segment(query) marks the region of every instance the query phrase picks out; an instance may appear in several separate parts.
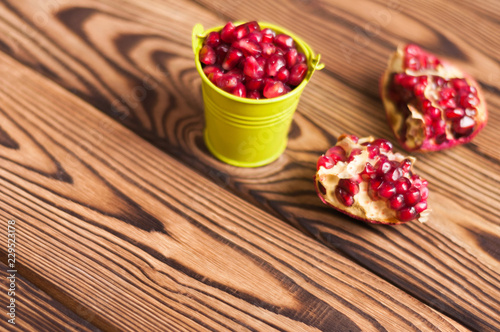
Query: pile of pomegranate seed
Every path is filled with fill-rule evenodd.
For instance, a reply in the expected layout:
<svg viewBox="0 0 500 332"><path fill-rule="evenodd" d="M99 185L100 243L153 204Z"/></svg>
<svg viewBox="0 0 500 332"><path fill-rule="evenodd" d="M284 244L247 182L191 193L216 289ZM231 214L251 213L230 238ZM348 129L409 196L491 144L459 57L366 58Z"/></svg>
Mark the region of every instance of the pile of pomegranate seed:
<svg viewBox="0 0 500 332"><path fill-rule="evenodd" d="M391 60L390 67L383 80L382 96L388 117L396 136L404 147L409 150L432 151L450 147L470 141L484 126L487 120L487 111L477 83L454 67L440 60L435 56L422 50L418 46L410 44L398 50Z"/></svg>
<svg viewBox="0 0 500 332"><path fill-rule="evenodd" d="M236 26L231 22L227 23L220 32L214 31L208 34L199 53L199 59L203 66L203 70L211 82L223 90L237 96L255 99L268 98L274 98L287 93L302 82L307 73L308 69L306 56L296 49L294 40L286 34L277 34L270 28L261 29L257 22L253 21Z"/></svg>
<svg viewBox="0 0 500 332"><path fill-rule="evenodd" d="M337 145L331 148L319 158L317 163L316 184L320 198L326 203L341 211L359 219L375 223L396 224L414 220L425 221L427 217L427 200L429 192L427 186L427 181L412 172L412 168L415 158L407 157L392 151L393 145L385 139L374 139L370 137L360 139L353 135L341 135L338 140Z"/></svg>

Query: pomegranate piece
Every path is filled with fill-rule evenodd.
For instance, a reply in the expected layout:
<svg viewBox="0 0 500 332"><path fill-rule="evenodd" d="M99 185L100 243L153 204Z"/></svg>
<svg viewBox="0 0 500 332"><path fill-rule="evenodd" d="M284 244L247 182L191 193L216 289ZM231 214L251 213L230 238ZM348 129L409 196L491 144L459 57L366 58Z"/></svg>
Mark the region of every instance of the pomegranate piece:
<svg viewBox="0 0 500 332"><path fill-rule="evenodd" d="M217 79L215 84L220 88L225 91L230 92L234 89L235 89L239 82L238 77L235 75L227 73L223 74Z"/></svg>
<svg viewBox="0 0 500 332"><path fill-rule="evenodd" d="M246 96L246 89L244 84L240 82L236 84L236 86L232 91L231 93L236 96L245 98Z"/></svg>
<svg viewBox="0 0 500 332"><path fill-rule="evenodd" d="M304 63L300 63L295 65L290 69L290 74L288 83L293 86L296 86L300 84L303 80L304 79L308 69L307 65Z"/></svg>
<svg viewBox="0 0 500 332"><path fill-rule="evenodd" d="M266 75L270 77L274 77L282 67L286 66L286 64L285 60L282 55L274 54L267 60L266 65Z"/></svg>
<svg viewBox="0 0 500 332"><path fill-rule="evenodd" d="M264 75L264 69L257 61L254 56L251 56L247 57L244 64L244 68L243 70L244 74L253 79L262 78Z"/></svg>
<svg viewBox="0 0 500 332"><path fill-rule="evenodd" d="M211 66L206 66L202 69L209 79L211 81L215 84L216 79L222 75L222 70L220 67L213 65L209 65Z"/></svg>
<svg viewBox="0 0 500 332"><path fill-rule="evenodd" d="M263 91L263 95L267 98L274 98L282 95L286 93L286 90L283 82L270 80L265 85Z"/></svg>
<svg viewBox="0 0 500 332"><path fill-rule="evenodd" d="M457 145L466 143L473 139L486 124L487 120L487 110L484 98L478 83L472 78L452 65L423 50L418 46L410 44L399 48L391 57L388 68L381 79L381 95L389 122L397 139L407 151L432 151L450 148Z"/></svg>
<svg viewBox="0 0 500 332"><path fill-rule="evenodd" d="M237 66L240 63L244 56L241 50L231 47L227 53L227 54L222 64L222 68L225 70L230 70Z"/></svg>
<svg viewBox="0 0 500 332"><path fill-rule="evenodd" d="M355 218L372 223L387 224L393 225L415 220L426 222L430 213L427 202L429 192L427 186L427 181L414 173L412 168L416 159L412 157L406 157L392 151L392 144L386 140L369 137L361 138L351 135L341 135L338 139L337 144L326 151L317 161L317 171L315 177L315 182L318 195L324 203Z"/></svg>
<svg viewBox="0 0 500 332"><path fill-rule="evenodd" d="M213 48L216 48L220 43L221 42L220 37L220 33L216 31L212 31L214 32L210 32L206 38L205 43L207 45Z"/></svg>
<svg viewBox="0 0 500 332"><path fill-rule="evenodd" d="M248 38L244 38L233 42L232 47L236 48L242 51L245 56L257 56L261 54L262 50L260 45L256 42Z"/></svg>
<svg viewBox="0 0 500 332"><path fill-rule="evenodd" d="M216 55L215 50L211 47L207 45L204 45L201 49L199 53L199 57L200 61L201 62L206 65L211 65L215 64L216 60Z"/></svg>
<svg viewBox="0 0 500 332"><path fill-rule="evenodd" d="M236 40L234 34L235 30L235 26L232 22L228 22L222 29L220 33L222 41L226 42L227 43L231 43Z"/></svg>
<svg viewBox="0 0 500 332"><path fill-rule="evenodd" d="M285 34L279 34L275 36L274 40L275 44L283 50L288 50L289 48L293 48L295 45L293 38Z"/></svg>
<svg viewBox="0 0 500 332"><path fill-rule="evenodd" d="M255 90L252 90L247 92L247 98L256 99L257 99L257 100L262 98L261 94L260 92Z"/></svg>
<svg viewBox="0 0 500 332"><path fill-rule="evenodd" d="M235 26L232 22L228 22L220 31L213 31L208 34L198 56L204 72L208 79L218 87L229 93L242 97L257 99L277 97L290 92L302 82L308 71L307 57L296 48L294 39L285 34L278 34L270 28L261 29L257 21L252 21ZM457 122L456 127L461 129L466 123L461 124ZM475 103L471 98L470 103Z"/></svg>
<svg viewBox="0 0 500 332"><path fill-rule="evenodd" d="M276 35L276 34L273 30L269 28L266 28L261 31L263 37L262 42L268 43L272 43L274 42L274 38Z"/></svg>

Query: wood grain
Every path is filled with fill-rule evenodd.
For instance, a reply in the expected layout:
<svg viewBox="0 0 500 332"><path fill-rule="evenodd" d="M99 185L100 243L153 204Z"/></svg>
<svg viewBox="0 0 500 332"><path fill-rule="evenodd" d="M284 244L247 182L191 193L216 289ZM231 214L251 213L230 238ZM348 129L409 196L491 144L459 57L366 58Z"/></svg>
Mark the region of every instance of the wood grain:
<svg viewBox="0 0 500 332"><path fill-rule="evenodd" d="M15 284L15 303L17 307L15 325L13 325L6 320L11 318L7 317L3 308L10 304L10 298L6 290L9 289L7 278L10 275L5 271L9 270L6 264L0 262L0 274L2 289L0 293L0 302L2 306L2 319L0 319L0 326L2 330L7 331L79 331L83 332L88 331L100 331L98 329L86 321L52 298L28 281L18 273L16 273ZM85 316L85 312L81 310L80 315ZM4 259L4 252L2 252L2 262Z"/></svg>
<svg viewBox="0 0 500 332"><path fill-rule="evenodd" d="M206 176L210 180L318 238L337 252L354 261L435 309L473 329L488 330L500 328L498 311L500 295L500 255L497 247L500 237L500 170L497 128L500 124L500 74L498 48L498 6L491 2L465 3L410 1L348 3L340 1L245 2L241 1L124 1L119 4L109 1L82 1L57 1L49 6L33 1L24 2L4 1L0 19L1 47L5 52L65 87ZM377 93L378 79L395 44L409 40L416 41L432 51L449 57L479 80L485 89L490 110L489 125L472 143L441 153L418 155L417 169L430 183L433 217L427 225L412 224L395 228L362 225L320 205L311 182L316 157L335 142L335 137L343 132L392 138ZM208 27L223 24L226 20L244 18L270 21L296 32L323 56L327 69L316 74L303 95L290 135L289 148L278 161L266 167L250 170L238 169L219 163L208 154L202 140L203 117L198 75L194 69L189 32L196 21ZM136 212L136 220L141 220L140 213Z"/></svg>
<svg viewBox="0 0 500 332"><path fill-rule="evenodd" d="M58 86L0 53L0 119L5 137L10 137L0 145L0 219L16 219L16 237L20 239L18 249L23 254L18 261L18 270L39 288L77 313L80 306L88 314L85 319L100 329L112 331L174 331L231 330L324 331L332 329L358 331L401 329L406 330L468 330L369 272L284 223L222 189L161 152Z"/></svg>

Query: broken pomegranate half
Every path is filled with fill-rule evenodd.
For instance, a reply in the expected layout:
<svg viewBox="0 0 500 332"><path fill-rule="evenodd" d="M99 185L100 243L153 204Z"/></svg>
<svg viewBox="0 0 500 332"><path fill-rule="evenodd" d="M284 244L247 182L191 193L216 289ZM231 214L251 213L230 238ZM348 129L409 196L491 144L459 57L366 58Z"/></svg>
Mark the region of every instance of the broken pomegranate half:
<svg viewBox="0 0 500 332"><path fill-rule="evenodd" d="M318 195L324 203L338 210L355 218L373 223L394 225L416 220L423 222L427 221L429 213L427 202L428 194L427 181L413 173L412 167L416 159L392 152L392 143L384 139L374 139L373 137L359 138L353 135L341 135L338 139L337 143L318 159L315 183Z"/></svg>
<svg viewBox="0 0 500 332"><path fill-rule="evenodd" d="M406 150L431 151L440 150L468 142L484 127L487 121L487 111L484 98L477 82L454 66L412 44L399 47L390 59L388 68L381 79L381 93L388 120L397 139Z"/></svg>

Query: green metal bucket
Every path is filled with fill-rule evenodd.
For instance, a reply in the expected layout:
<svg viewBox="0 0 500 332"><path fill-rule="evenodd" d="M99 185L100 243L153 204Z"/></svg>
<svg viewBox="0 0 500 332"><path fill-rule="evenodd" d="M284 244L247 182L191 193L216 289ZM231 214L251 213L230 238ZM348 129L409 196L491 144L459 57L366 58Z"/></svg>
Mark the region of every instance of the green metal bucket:
<svg viewBox="0 0 500 332"><path fill-rule="evenodd" d="M202 79L202 90L205 109L205 126L204 137L207 147L214 156L226 163L241 167L256 167L266 165L277 159L283 152L287 145L289 128L301 94L314 72L325 67L320 63L320 55L315 55L309 46L299 38L287 31L271 24L258 22L262 28L270 28L279 33L283 33L292 37L295 41L298 50L306 55L309 70L303 81L290 92L277 98L254 100L254 99L238 97L224 91L213 84L204 73L198 55L206 36L213 31L220 31L222 26L206 30L199 24L194 26L192 36L192 45L195 56L196 67Z"/></svg>

